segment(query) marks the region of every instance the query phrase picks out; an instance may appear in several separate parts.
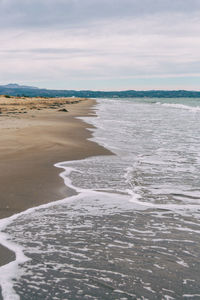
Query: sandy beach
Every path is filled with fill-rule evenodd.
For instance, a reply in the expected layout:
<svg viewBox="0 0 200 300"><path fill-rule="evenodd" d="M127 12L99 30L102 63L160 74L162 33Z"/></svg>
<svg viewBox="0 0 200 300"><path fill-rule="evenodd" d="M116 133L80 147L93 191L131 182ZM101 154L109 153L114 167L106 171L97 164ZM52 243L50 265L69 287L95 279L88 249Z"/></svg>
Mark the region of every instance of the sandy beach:
<svg viewBox="0 0 200 300"><path fill-rule="evenodd" d="M80 159L95 155L103 155L110 154L109 151L95 143L87 140L91 136L91 132L87 129L91 126L74 117L87 116L93 113L92 107L95 103L95 100L89 99L64 98L52 99L30 98L26 99L7 98L0 96L0 131L1 129L0 141L0 218L4 218L38 205L61 199L73 193L70 189L65 186L62 179L59 176L60 170L54 166L55 163L63 161ZM7 263L14 258L14 254L1 246L0 247L0 266Z"/></svg>

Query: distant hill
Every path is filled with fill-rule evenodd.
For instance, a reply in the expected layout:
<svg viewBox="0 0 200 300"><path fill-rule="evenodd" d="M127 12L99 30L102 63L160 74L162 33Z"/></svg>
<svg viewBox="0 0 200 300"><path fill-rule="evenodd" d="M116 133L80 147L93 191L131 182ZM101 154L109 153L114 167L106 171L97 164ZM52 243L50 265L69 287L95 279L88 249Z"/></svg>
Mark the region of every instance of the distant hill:
<svg viewBox="0 0 200 300"><path fill-rule="evenodd" d="M15 84L0 85L0 88L11 89L39 89L37 87L29 86L20 85L13 83Z"/></svg>
<svg viewBox="0 0 200 300"><path fill-rule="evenodd" d="M140 97L145 98L143 97L152 98L180 98L184 97L191 98L200 98L200 92L198 91L175 90L171 91L161 90L137 91L136 90L118 91L102 91L82 90L78 91L74 90L60 90L40 89L36 87L26 86L15 84L9 84L7 85L0 85L0 94L15 96L44 97L71 97L73 96L78 97L101 98L117 98L115 97L123 98Z"/></svg>

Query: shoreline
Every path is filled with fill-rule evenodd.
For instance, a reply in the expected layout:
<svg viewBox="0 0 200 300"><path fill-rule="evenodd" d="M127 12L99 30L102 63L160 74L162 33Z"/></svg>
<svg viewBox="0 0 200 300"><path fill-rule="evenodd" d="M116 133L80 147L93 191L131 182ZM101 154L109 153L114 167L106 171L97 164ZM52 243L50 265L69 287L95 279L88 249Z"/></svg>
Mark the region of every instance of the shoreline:
<svg viewBox="0 0 200 300"><path fill-rule="evenodd" d="M26 210L29 208L56 201L75 194L75 192L66 186L60 176L60 169L54 166L57 162L76 160L98 155L108 155L113 153L94 142L87 140L93 135L87 128L94 128L91 125L77 118L78 117L94 115L93 107L97 102L93 99L86 100L64 105L68 112L47 109L38 111L34 110L28 111L26 115L14 116L1 116L0 121L0 128L2 132L0 139L0 166L1 170L0 181L0 219L8 217ZM0 245L0 267L7 264L15 259L15 253ZM5 123L9 124L5 129ZM2 123L4 127L1 129Z"/></svg>

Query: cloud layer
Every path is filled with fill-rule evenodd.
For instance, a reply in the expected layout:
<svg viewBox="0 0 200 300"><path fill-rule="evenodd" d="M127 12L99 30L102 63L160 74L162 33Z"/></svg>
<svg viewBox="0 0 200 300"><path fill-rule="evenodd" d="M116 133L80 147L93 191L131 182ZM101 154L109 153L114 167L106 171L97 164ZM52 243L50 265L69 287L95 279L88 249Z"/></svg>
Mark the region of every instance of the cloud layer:
<svg viewBox="0 0 200 300"><path fill-rule="evenodd" d="M0 25L1 31L0 40L1 46L0 51L1 83L14 82L33 84L41 87L62 88L118 89L133 88L194 88L198 89L197 80L190 79L200 77L200 20L199 16L200 8L200 0L140 0L52 0L0 0ZM156 79L160 82L163 86L156 86ZM181 78L189 78L188 84Z"/></svg>

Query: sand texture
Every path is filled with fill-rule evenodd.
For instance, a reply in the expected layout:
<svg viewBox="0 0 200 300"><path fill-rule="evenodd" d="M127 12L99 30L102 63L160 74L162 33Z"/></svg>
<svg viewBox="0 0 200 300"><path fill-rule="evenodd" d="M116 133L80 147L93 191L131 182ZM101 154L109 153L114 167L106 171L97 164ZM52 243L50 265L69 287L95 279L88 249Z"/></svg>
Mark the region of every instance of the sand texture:
<svg viewBox="0 0 200 300"><path fill-rule="evenodd" d="M49 99L34 98L28 99L11 98L0 97L0 171L0 218L4 218L38 205L61 199L73 193L70 189L65 186L61 177L59 177L60 169L53 167L55 163L63 161L80 159L95 155L102 155L111 154L109 151L95 143L87 140L91 135L90 131L86 128L92 127L81 120L74 118L80 116L87 116L93 113L92 107L96 100L88 99L67 98ZM9 259L13 259L13 254L0 247L0 265L7 263Z"/></svg>

